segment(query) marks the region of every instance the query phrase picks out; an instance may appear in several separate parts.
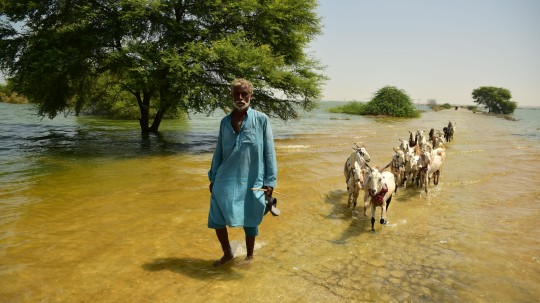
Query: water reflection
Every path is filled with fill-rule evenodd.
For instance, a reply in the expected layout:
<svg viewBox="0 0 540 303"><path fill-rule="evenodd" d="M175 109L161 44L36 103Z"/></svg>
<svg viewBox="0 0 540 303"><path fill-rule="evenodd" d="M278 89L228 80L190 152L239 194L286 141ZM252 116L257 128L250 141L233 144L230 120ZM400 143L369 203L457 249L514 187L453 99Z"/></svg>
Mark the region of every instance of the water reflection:
<svg viewBox="0 0 540 303"><path fill-rule="evenodd" d="M37 135L32 135L18 139L18 143L23 153L34 156L41 155L82 159L97 158L125 158L156 155L170 155L182 153L199 153L210 152L216 139L216 134L182 129L182 125L178 122L178 130L167 130L154 133L142 133L131 123L125 123L114 121L116 126L103 127L93 123L88 123L90 118L84 118L78 126L65 129L48 129L40 130Z"/></svg>

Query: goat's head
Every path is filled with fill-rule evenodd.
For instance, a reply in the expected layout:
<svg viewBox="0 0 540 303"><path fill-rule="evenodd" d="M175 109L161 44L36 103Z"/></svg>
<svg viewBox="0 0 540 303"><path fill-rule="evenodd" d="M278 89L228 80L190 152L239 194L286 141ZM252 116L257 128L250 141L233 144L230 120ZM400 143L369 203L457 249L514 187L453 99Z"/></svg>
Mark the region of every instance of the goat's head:
<svg viewBox="0 0 540 303"><path fill-rule="evenodd" d="M365 162L369 162L370 160L370 156L366 149L362 146L363 147L358 147L353 149L356 150L357 154L363 158Z"/></svg>
<svg viewBox="0 0 540 303"><path fill-rule="evenodd" d="M375 196L383 187L383 179L382 175L379 171L378 169L373 169L371 167L367 175L366 186L366 188L368 192L371 196Z"/></svg>
<svg viewBox="0 0 540 303"><path fill-rule="evenodd" d="M393 157L394 160L400 165L406 164L405 163L405 154L403 150L399 148L394 148L395 153Z"/></svg>
<svg viewBox="0 0 540 303"><path fill-rule="evenodd" d="M353 177L355 182L360 182L360 184L362 184L364 183L364 179L362 170L358 162L354 162L354 167L351 171Z"/></svg>

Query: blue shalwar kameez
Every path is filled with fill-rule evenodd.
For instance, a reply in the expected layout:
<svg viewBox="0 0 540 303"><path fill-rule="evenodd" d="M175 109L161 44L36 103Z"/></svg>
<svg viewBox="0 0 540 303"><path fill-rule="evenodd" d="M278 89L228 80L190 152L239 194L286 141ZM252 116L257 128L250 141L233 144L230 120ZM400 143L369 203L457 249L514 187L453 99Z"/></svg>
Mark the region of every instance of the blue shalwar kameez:
<svg viewBox="0 0 540 303"><path fill-rule="evenodd" d="M218 228L243 226L245 228L255 228L261 223L265 209L265 199L263 191L255 191L251 189L266 186L277 187L277 165L271 126L268 116L249 107L240 130L237 135L232 126L232 112L221 120L219 135L210 170L208 174L209 180L213 184L208 222L208 228Z"/></svg>

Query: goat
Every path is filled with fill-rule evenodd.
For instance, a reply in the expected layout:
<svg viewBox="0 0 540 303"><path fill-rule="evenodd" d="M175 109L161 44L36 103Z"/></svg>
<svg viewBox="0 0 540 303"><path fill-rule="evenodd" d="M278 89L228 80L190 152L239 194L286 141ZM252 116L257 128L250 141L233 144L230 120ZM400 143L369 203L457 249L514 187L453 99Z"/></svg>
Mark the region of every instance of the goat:
<svg viewBox="0 0 540 303"><path fill-rule="evenodd" d="M357 202L358 192L360 188L363 188L364 178L367 169L366 165L370 160L369 154L363 146L361 147L355 144L357 148L353 148L354 150L346 161L344 167L344 174L346 179L347 189L349 194L348 203L349 208L351 205L351 196L353 203L353 210L355 209ZM354 176L353 180L350 179Z"/></svg>
<svg viewBox="0 0 540 303"><path fill-rule="evenodd" d="M356 162L354 162L354 168L350 171L350 175L347 181L348 197L348 208L353 204L353 211L357 205L357 201L359 194L359 192L363 185L364 181L363 174L360 165Z"/></svg>
<svg viewBox="0 0 540 303"><path fill-rule="evenodd" d="M382 210L381 215L380 224L387 224L386 214L396 188L393 174L387 171L381 173L378 169L369 167L367 174L367 177L365 183L364 208L364 215L366 215L366 208L369 200L371 207L371 229L373 233L375 231L374 227L376 207L380 206Z"/></svg>

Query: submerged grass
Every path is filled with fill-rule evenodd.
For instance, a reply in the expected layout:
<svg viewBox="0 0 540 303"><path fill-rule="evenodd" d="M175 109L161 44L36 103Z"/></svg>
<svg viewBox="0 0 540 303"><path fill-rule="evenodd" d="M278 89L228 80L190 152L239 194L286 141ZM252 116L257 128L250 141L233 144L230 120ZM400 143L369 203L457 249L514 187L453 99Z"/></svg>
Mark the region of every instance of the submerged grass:
<svg viewBox="0 0 540 303"><path fill-rule="evenodd" d="M332 107L327 110L331 113L341 113L357 115L363 115L365 106L365 103L363 103L356 101L351 101L353 102L348 102L347 104L340 106Z"/></svg>

